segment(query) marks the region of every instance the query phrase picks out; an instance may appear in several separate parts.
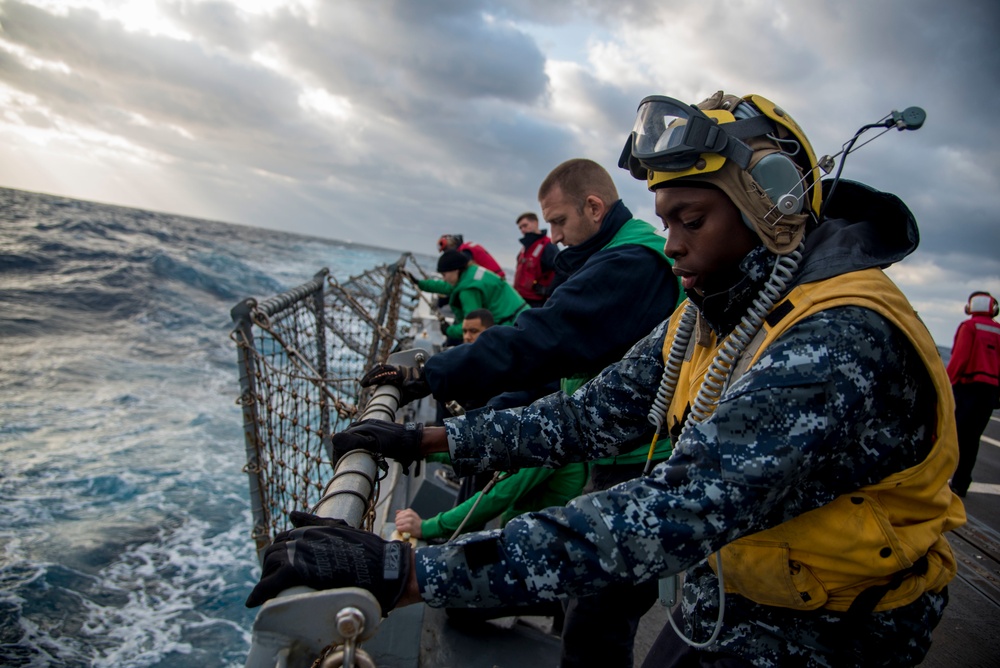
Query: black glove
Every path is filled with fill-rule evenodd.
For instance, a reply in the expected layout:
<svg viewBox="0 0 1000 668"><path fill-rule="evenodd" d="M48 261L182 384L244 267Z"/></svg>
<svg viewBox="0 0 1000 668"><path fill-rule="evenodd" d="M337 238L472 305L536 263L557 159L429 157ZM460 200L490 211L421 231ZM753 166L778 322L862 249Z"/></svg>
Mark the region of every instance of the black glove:
<svg viewBox="0 0 1000 668"><path fill-rule="evenodd" d="M384 541L376 535L353 528L341 520L329 519L294 510L289 516L296 529L279 533L265 552L261 577L244 604L250 608L258 606L286 589L300 585L320 590L352 586L364 588L375 596L384 616L395 606L407 587L411 565L411 549L409 544L401 541Z"/></svg>
<svg viewBox="0 0 1000 668"><path fill-rule="evenodd" d="M415 367L386 364L375 364L362 378L360 382L362 387L374 386L388 384L397 387L400 391L400 406L430 395L431 390L424 377L422 371L419 367Z"/></svg>
<svg viewBox="0 0 1000 668"><path fill-rule="evenodd" d="M336 459L351 451L360 449L382 454L399 462L408 473L410 465L416 460L423 458L420 449L423 432L423 424L419 423L400 424L376 419L371 419L351 424L348 428L332 435L332 445Z"/></svg>
<svg viewBox="0 0 1000 668"><path fill-rule="evenodd" d="M440 321L440 330L443 335L448 336L448 330L450 326L448 322L444 321Z"/></svg>

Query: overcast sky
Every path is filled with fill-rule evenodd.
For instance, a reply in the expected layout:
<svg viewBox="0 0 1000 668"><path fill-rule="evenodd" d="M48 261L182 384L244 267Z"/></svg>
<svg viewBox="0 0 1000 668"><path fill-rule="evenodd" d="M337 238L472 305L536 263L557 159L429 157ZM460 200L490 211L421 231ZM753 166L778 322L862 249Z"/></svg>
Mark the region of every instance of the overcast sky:
<svg viewBox="0 0 1000 668"><path fill-rule="evenodd" d="M763 94L797 117L819 154L835 154L859 126L915 104L927 110L927 123L919 132L890 132L848 158L844 175L899 195L911 206L922 229L919 251L889 271L928 324L938 344L950 345L968 293L977 288L1000 293L1000 4L992 0L744 0L599 0L568 2L444 0L274 0L0 1L0 185L432 254L438 235L451 231L483 244L508 268L518 250L515 216L536 209L537 186L552 167L569 158L588 157L608 167L632 213L654 223L652 194L615 165L641 97L660 93L694 103L717 91ZM318 268L303 267L304 280Z"/></svg>

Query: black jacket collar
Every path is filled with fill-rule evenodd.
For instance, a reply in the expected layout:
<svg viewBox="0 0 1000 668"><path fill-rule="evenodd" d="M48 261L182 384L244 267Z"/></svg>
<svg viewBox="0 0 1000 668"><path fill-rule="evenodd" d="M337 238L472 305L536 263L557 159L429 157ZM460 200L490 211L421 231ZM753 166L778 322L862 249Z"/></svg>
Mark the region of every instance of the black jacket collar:
<svg viewBox="0 0 1000 668"><path fill-rule="evenodd" d="M562 250L556 257L554 264L557 275L561 276L563 280L574 273L582 267L590 257L603 248L610 242L626 222L632 218L632 214L620 199L611 206L606 214L597 233L582 243Z"/></svg>
<svg viewBox="0 0 1000 668"><path fill-rule="evenodd" d="M531 247L537 241L547 236L547 229L541 229L539 233L535 233L531 232L527 233L519 240L526 250Z"/></svg>

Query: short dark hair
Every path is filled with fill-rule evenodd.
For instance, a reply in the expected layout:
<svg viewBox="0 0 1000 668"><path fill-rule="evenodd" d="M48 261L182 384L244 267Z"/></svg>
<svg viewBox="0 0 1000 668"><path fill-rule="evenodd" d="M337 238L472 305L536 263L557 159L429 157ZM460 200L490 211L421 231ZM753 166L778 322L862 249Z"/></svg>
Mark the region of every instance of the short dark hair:
<svg viewBox="0 0 1000 668"><path fill-rule="evenodd" d="M522 219L526 218L537 223L539 221L538 217L535 213L528 211L530 212L525 212L521 214L515 219L515 223L518 223Z"/></svg>
<svg viewBox="0 0 1000 668"><path fill-rule="evenodd" d="M485 328L491 327L495 324L493 314L489 309L482 308L480 309L476 309L464 315L464 319L476 319L480 320Z"/></svg>
<svg viewBox="0 0 1000 668"><path fill-rule="evenodd" d="M542 201L557 185L568 200L575 203L578 211L582 211L587 197L593 195L597 196L609 207L620 198L611 176L602 166L592 160L579 158L565 161L552 170L539 187L538 199Z"/></svg>

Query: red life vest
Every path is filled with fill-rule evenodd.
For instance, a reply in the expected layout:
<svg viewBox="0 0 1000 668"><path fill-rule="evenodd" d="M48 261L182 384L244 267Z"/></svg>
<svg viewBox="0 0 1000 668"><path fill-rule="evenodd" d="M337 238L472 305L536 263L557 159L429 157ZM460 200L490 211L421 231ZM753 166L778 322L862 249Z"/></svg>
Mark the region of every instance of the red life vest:
<svg viewBox="0 0 1000 668"><path fill-rule="evenodd" d="M1000 382L1000 325L987 315L977 313L971 318L961 323L955 337L955 341L948 367L948 373L952 384L976 382L997 386Z"/></svg>
<svg viewBox="0 0 1000 668"><path fill-rule="evenodd" d="M526 249L522 246L517 257L517 266L514 281L515 290L525 299L531 301L538 301L544 299L544 296L535 290L535 286L546 287L553 281L555 274L553 270L545 271L542 268L541 258L546 246L552 241L546 236L542 236Z"/></svg>
<svg viewBox="0 0 1000 668"><path fill-rule="evenodd" d="M493 257L488 252L484 247L474 242L465 242L458 247L458 251L471 253L472 261L479 265L496 274L501 278L505 279L505 273Z"/></svg>

